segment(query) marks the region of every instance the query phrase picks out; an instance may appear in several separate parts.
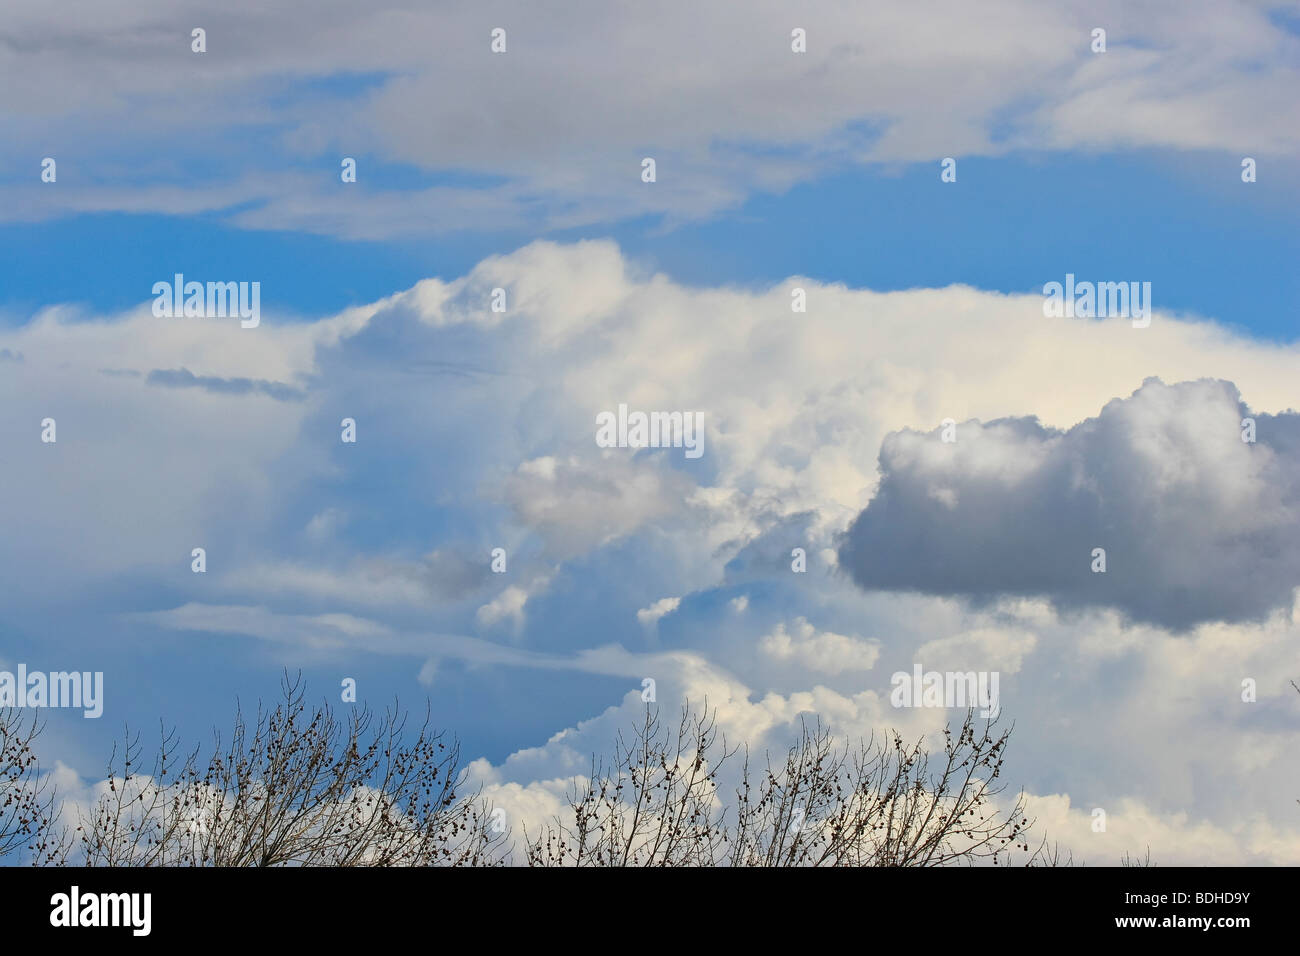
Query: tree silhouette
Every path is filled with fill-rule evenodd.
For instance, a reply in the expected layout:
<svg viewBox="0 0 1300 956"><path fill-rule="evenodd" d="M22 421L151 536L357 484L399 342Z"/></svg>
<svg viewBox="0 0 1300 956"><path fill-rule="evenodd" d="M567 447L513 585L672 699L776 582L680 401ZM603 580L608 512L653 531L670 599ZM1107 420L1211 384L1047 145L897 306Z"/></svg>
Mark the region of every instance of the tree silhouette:
<svg viewBox="0 0 1300 956"><path fill-rule="evenodd" d="M729 824L718 778L739 752L719 739L713 714L694 714L686 706L674 731L663 726L656 708L648 707L630 742L619 736L611 761L593 760L591 776L573 783L569 812L552 820L526 844L526 861L533 866L933 866L980 861L1004 862L1012 849L1030 850L1022 798L999 812L994 799L1004 789L998 779L1011 729L996 733L991 721L980 728L972 711L955 732L945 728L943 749L931 757L920 741L909 746L895 733L884 743L839 744L821 725L806 726L782 759L753 774L746 755L734 799L734 822ZM1040 847L1030 860L1049 864Z"/></svg>
<svg viewBox="0 0 1300 956"><path fill-rule="evenodd" d="M42 725L34 718L26 721L18 708L0 708L0 859L26 846L38 861L47 861L50 853L58 851L50 842L55 832L55 792L47 777L41 775L32 743L42 731Z"/></svg>
<svg viewBox="0 0 1300 956"><path fill-rule="evenodd" d="M978 864L1072 866L1044 837L1032 851L1023 793L1005 800L1001 773L1012 729L977 719L972 709L942 732L942 746L929 750L923 739L909 744L896 732L853 742L838 741L817 721L804 723L786 751L751 763L748 748L728 746L712 711L684 706L675 724L666 724L653 704L630 732L616 735L611 754L592 757L590 774L571 780L568 810L524 831L519 846L481 792L464 791L458 744L427 723L408 732L406 715L391 709L379 717L362 705L338 715L328 701L309 708L300 678L285 676L278 704L248 719L238 707L227 739L215 732L210 757L178 752L176 733L163 730L149 773L140 772L141 738L129 730L108 761L108 774L88 806L70 805L56 815L53 789L39 772L31 745L40 725L22 722L17 711L0 711L0 857L27 845L33 864L105 866L554 866L923 867ZM1150 866L1146 859L1123 858L1123 866Z"/></svg>
<svg viewBox="0 0 1300 956"><path fill-rule="evenodd" d="M362 866L487 865L497 862L506 833L492 833L483 803L458 793L459 753L457 744L424 724L413 736L406 732L406 717L390 711L378 719L364 706L337 717L328 701L308 709L300 680L285 678L282 699L272 711L259 706L253 722L238 711L227 743L217 734L209 760L200 762L197 748L178 763L174 733L163 733L151 775L139 773L140 737L129 734L110 760L106 788L76 829L75 845L63 859L76 855L88 866Z"/></svg>

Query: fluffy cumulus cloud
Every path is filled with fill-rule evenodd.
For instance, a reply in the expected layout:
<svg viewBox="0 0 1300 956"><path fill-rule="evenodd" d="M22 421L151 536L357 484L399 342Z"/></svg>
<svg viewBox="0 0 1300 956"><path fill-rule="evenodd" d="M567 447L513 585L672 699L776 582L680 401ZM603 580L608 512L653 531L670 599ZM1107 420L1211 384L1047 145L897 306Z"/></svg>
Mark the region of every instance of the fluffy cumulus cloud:
<svg viewBox="0 0 1300 956"><path fill-rule="evenodd" d="M110 9L92 0L72 0L54 9L39 0L16 0L0 25L0 84L9 91L3 167L24 171L0 187L2 215L29 220L78 210L224 214L240 225L366 238L505 228L561 228L651 214L678 219L710 214L823 173L860 163L934 162L945 156L995 155L1018 149L1137 148L1212 150L1247 148L1260 157L1296 155L1298 37L1288 27L1287 3L1246 0L1116 0L935 2L918 18L908 3L752 2L738 18L732 3L679 0L635 7L588 0L552 8L496 1L462 5L334 0L314 4L309 18L289 3L216 7L193 0L144 0ZM61 163L58 191L32 185L30 141ZM358 182L340 194L340 160L357 159ZM639 181L643 156L657 159L659 176L653 191ZM191 30L206 29L206 53L191 52ZM1106 53L1092 52L1092 30L1107 29ZM794 29L806 31L806 53L791 52ZM494 28L505 29L505 53L490 49ZM147 149L161 129L167 129L167 150Z"/></svg>
<svg viewBox="0 0 1300 956"><path fill-rule="evenodd" d="M560 806L565 783L640 712L642 680L655 679L660 705L710 704L731 740L779 748L810 714L846 737L895 726L911 738L940 730L950 713L890 706L890 674L919 664L930 670L999 670L1002 712L1018 721L1005 775L1046 801L1043 816L1092 863L1144 846L1093 843L1078 814L1110 807L1171 861L1185 835L1212 860L1300 861L1293 677L1300 621L1294 610L1295 348L1245 339L1211 322L1157 312L1146 329L1118 319L1044 318L1041 297L991 294L960 286L883 294L796 278L767 289L691 288L636 270L611 242L538 243L320 322L284 323L268 310L256 330L217 320L155 319L147 305L96 320L57 308L0 334L0 348L23 359L0 364L0 447L9 448L0 529L24 548L0 553L11 627L43 656L105 661L108 715L147 723L196 694L262 693L278 668L309 666L328 680L355 674L367 699L428 694L442 721L495 727L494 754L473 764L480 783L525 815ZM689 460L680 448L600 448L595 417L624 403L633 409L703 413L705 455ZM140 654L177 654L205 680L179 688L150 680ZM92 767L97 757L68 744L65 764ZM167 388L148 382L155 369L187 370ZM808 312L790 313L790 287L807 289ZM1090 573L1091 548L1107 548L1107 574ZM43 418L57 418L58 443L39 441ZM207 548L207 573L190 572L194 546ZM507 288L509 311L491 312L493 287ZM1242 443L1240 418L1256 418L1256 443ZM356 443L339 441L343 418L356 420ZM942 443L937 426L957 421L957 443Z"/></svg>
<svg viewBox="0 0 1300 956"><path fill-rule="evenodd" d="M1031 417L959 424L953 430L903 431L887 437L880 454L881 483L875 497L850 528L839 552L841 564L863 588L901 589L985 599L998 595L1042 595L1064 608L1114 607L1141 621L1182 629L1201 622L1258 620L1290 607L1300 568L1300 413L1254 416L1230 382L1206 380L1168 385L1151 378L1129 398L1112 400L1096 415L1066 430L1047 428Z"/></svg>
<svg viewBox="0 0 1300 956"><path fill-rule="evenodd" d="M801 617L794 624L794 631L792 635L783 623L759 642L760 652L776 660L797 662L810 669L834 673L844 670L870 670L880 655L877 643L828 632L818 632L814 626Z"/></svg>

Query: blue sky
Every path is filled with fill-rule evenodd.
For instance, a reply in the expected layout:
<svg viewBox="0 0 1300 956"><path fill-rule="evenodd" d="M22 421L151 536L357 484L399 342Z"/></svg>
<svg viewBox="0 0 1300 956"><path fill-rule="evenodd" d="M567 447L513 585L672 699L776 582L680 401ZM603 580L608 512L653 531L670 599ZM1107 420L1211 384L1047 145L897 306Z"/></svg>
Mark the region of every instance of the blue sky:
<svg viewBox="0 0 1300 956"><path fill-rule="evenodd" d="M1291 342L1296 336L1295 302L1300 295L1298 215L1300 208L1293 182L1265 166L1260 182L1243 184L1233 157L1216 154L1189 156L1149 153L1096 156L1019 155L962 161L954 189L936 190L937 163L847 170L775 195L761 195L704 223L665 225L660 217L542 234L560 240L610 236L630 255L686 284L770 285L793 274L885 290L963 283L994 291L1025 293L1072 270L1079 277L1132 274L1151 282L1160 307L1217 318L1258 337ZM299 233L232 229L218 217L166 217L105 214L0 226L0 249L8 264L0 307L12 323L45 305L72 301L95 311L121 310L139 304L163 260L192 275L257 275L281 307L306 319L374 300L429 276L455 278L485 256L510 251L540 236L516 232L397 242L338 241ZM68 249L91 251L74 273L62 266Z"/></svg>
<svg viewBox="0 0 1300 956"><path fill-rule="evenodd" d="M396 698L459 734L475 781L520 820L562 806L564 782L636 714L647 675L669 707L709 700L733 740L778 747L811 714L848 738L895 726L910 736L937 733L950 714L889 705L890 674L914 666L998 671L1016 734L1008 771L1056 839L1100 863L1149 846L1159 862L1300 863L1294 664L1300 635L1297 345L1300 49L1292 6L1270 3L938 3L929 22L907 7L871 9L760 3L739 23L726 4L672 4L656 15L583 3L556 15L503 2L465 11L381 3L365 16L330 0L307 23L282 4L243 12L139 0L115 14L90 6L70 20L23 2L0 32L0 77L11 91L0 154L0 461L3 468L0 666L104 671L105 717L51 711L43 756L76 799L88 800L124 724L150 731L161 717L194 742L301 668L314 694L332 696L347 676L376 707ZM597 447L593 416L618 406L702 413L706 454ZM261 324L153 316L151 286L179 272L192 280L261 282ZM1049 318L1042 286L1072 273L1080 280L1151 282L1155 320ZM1088 571L1088 550L1105 542L1109 577ZM489 52L488 30L507 24L509 53ZM1092 807L1112 813L1111 836L1092 833ZM190 28L206 23L208 52L190 52ZM808 54L789 50L793 25L808 27ZM358 159L358 182L340 181L341 157ZM942 157L958 159L957 182L940 182ZM58 420L58 442L38 441L43 418ZM208 571L191 572L191 548L207 549ZM1089 49L1099 22L1109 30L1106 53ZM1258 420L1257 443L1239 440L1245 416ZM57 181L39 181L44 156L58 160ZM487 567L495 547L510 556L506 574ZM356 419L358 442L340 442L342 419ZM641 181L642 157L657 158L657 181ZM807 292L808 312L790 311L794 286ZM1258 181L1242 182L1242 158L1257 160ZM81 52L54 70L51 49Z"/></svg>

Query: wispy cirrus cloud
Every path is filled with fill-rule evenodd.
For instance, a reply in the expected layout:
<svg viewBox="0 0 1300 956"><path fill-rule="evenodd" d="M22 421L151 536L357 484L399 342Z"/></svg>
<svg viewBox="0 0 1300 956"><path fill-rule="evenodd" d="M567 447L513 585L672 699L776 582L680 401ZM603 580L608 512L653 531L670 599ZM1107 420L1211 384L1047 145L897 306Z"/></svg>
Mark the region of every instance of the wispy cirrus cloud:
<svg viewBox="0 0 1300 956"><path fill-rule="evenodd" d="M51 10L31 0L13 4L0 31L0 80L10 92L6 143L36 141L63 165L57 189L42 188L28 154L0 144L0 157L13 172L0 190L3 215L27 220L92 211L219 213L243 228L298 230L356 239L510 230L539 232L647 217L699 219L855 163L935 162L943 156L996 156L1013 150L1222 150L1281 157L1297 154L1297 36L1274 2L1074 2L1047 6L1027 0L934 3L918 18L904 5L750 4L740 19L728 4L675 2L644 9L587 2L547 11L514 4L425 7L392 0L360 9L342 0L316 4L310 18L284 6L214 10L199 3L144 0L110 11L87 1ZM359 159L358 183L342 189L338 169L344 155ZM640 162L649 154L662 170L652 189L640 181ZM1091 32L1101 26L1109 33L1106 53L1093 53ZM191 52L191 29L207 30L207 52ZM506 29L506 52L492 53L490 30ZM791 51L794 28L806 31L807 53ZM166 128L168 150L141 149Z"/></svg>

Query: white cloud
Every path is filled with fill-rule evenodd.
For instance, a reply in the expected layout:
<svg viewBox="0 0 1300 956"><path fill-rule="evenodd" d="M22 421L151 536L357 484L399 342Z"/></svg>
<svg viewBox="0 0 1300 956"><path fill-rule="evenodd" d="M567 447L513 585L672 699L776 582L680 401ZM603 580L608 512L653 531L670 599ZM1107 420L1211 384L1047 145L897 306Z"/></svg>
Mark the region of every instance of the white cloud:
<svg viewBox="0 0 1300 956"><path fill-rule="evenodd" d="M0 375L0 443L8 449L0 527L24 552L0 558L13 609L67 605L70 594L109 594L122 579L165 583L166 591L137 588L140 630L257 638L290 663L404 657L412 685L426 661L627 681L627 699L588 722L557 718L493 770L495 784L549 807L556 781L581 770L640 709L640 679L655 676L661 702L708 699L734 741L775 742L807 713L852 736L895 725L908 736L935 731L950 714L888 705L888 674L924 657L924 666L1002 670L1001 709L1018 721L1007 776L1038 794L1068 794L1078 808L1135 801L1182 833L1204 824L1232 834L1237 820L1267 820L1284 839L1300 782L1293 758L1296 618L1291 604L1256 622L1196 625L1180 636L1088 606L1064 620L1042 599L995 597L975 609L947 597L860 593L827 551L878 491L877 461L885 437L906 427L928 433L946 416L963 423L1035 414L1046 428L1070 429L1155 374L1171 384L1207 377L1235 382L1251 408L1272 415L1293 404L1297 347L1252 341L1219 326L1158 313L1146 330L1124 321L1045 319L1040 295L995 295L960 286L883 294L798 279L764 290L690 288L634 270L611 242L540 244L321 323L279 324L268 314L259 330L154 319L145 308L91 322L54 309L25 327L0 329L0 348L24 355ZM1236 467L1238 449L1207 445L1186 431L1219 407L1194 388L1153 416L1126 417L1125 439L1105 445L1144 476L1132 492L1155 507L1187 482L1205 493L1178 506L1260 502L1258 477ZM704 410L709 434L704 458L594 446L594 415L625 400L630 407ZM1056 451L1049 441L1024 442L1007 432L970 456L964 475L943 473L912 447L912 471L956 495L958 516L978 487L1023 486ZM204 375L296 383L304 401L148 387L148 369L182 367ZM675 649L638 655L635 614L667 595L681 596L673 617ZM338 443L339 404L361 422L361 442L345 451ZM301 531L343 501L349 518L310 540ZM512 311L492 318L481 289L511 288ZM796 281L808 290L809 312L791 317L788 287ZM36 424L48 414L59 419L59 444L42 446ZM208 548L208 575L189 573L189 548ZM508 575L485 572L495 546L510 554ZM789 571L793 546L809 551L808 574ZM1218 837L1188 844L1236 860ZM226 659L241 660L239 644L208 640ZM1240 700L1243 678L1259 682L1258 703ZM900 538L889 544L900 561L915 544ZM869 651L849 635L873 635Z"/></svg>
<svg viewBox="0 0 1300 956"><path fill-rule="evenodd" d="M522 463L506 485L507 498L521 522L538 532L556 557L570 557L612 542L652 520L681 514L687 507L688 482L678 474L664 468L637 466L625 454L609 452L601 455L574 456L558 461L553 456ZM593 423L591 449L596 452Z"/></svg>
<svg viewBox="0 0 1300 956"><path fill-rule="evenodd" d="M881 654L878 642L868 641L824 631L819 631L805 619L799 617L794 623L795 634L790 634L784 623L778 624L775 630L760 640L759 647L762 653L777 661L796 664L812 671L834 673L856 670L871 670Z"/></svg>
<svg viewBox="0 0 1300 956"><path fill-rule="evenodd" d="M637 610L637 620L644 626L651 627L657 624L659 620L677 609L681 601L681 597L665 597L655 602L648 607Z"/></svg>
<svg viewBox="0 0 1300 956"><path fill-rule="evenodd" d="M1068 795L1027 796L1026 809L1043 831L1064 850L1068 850L1077 864L1117 866L1125 856L1145 861L1148 853L1156 866L1204 866L1210 859L1220 866L1300 866L1300 827L1280 826L1254 814L1220 824L1183 813L1159 813L1137 799L1123 798L1106 807L1074 806ZM1105 831L1093 829L1096 809L1105 811Z"/></svg>
<svg viewBox="0 0 1300 956"><path fill-rule="evenodd" d="M914 657L926 670L951 671L995 671L1013 674L1020 671L1024 657L1033 651L1037 644L1037 636L1005 624L996 628L979 628L926 642L916 650Z"/></svg>
<svg viewBox="0 0 1300 956"><path fill-rule="evenodd" d="M492 600L478 609L477 618L481 627L490 628L507 621L517 630L522 626L524 618L524 608L530 595L524 588L512 585L506 588Z"/></svg>
<svg viewBox="0 0 1300 956"><path fill-rule="evenodd" d="M1270 14L1281 5L1240 0L1191 0L1174 8L1157 0L1080 0L1048 5L1028 0L937 0L920 12L903 4L842 4L824 0L800 5L797 20L809 37L806 54L791 53L789 5L773 0L750 3L741 19L729 3L670 0L647 8L583 2L552 10L515 5L499 11L510 41L504 56L489 52L488 20L475 8L428 8L381 0L362 9L341 0L318 3L306 20L288 3L203 11L211 43L207 55L189 51L191 14L164 0L141 0L108 12L87 1L59 9L21 2L7 15L0 81L22 109L9 111L10 143L39 141L63 163L96 157L52 191L39 183L0 188L0 210L23 220L75 210L186 213L234 210L233 221L256 228L301 229L358 239L452 231L562 228L658 213L677 219L704 216L856 162L934 162L945 156L998 155L1012 150L1117 149L1250 150L1252 155L1294 156L1297 150L1297 37ZM358 184L341 188L337 168L342 155L359 158ZM639 180L641 158L649 152L659 162L659 180L648 190ZM411 188L395 188L394 166L429 174ZM170 132L166 156L141 151L161 127ZM1102 22L1108 28L1108 52L1091 52L1091 29ZM216 171L201 185L184 174L201 160ZM277 130L275 139L248 141L250 127ZM467 170L477 174L466 182L436 174ZM28 159L1 145L15 168ZM333 65L332 85L322 84L322 64ZM224 155L238 155L239 167L222 165ZM49 56L62 49L78 50L75 58ZM452 76L459 95L445 95Z"/></svg>

